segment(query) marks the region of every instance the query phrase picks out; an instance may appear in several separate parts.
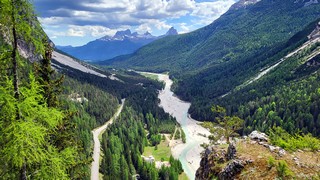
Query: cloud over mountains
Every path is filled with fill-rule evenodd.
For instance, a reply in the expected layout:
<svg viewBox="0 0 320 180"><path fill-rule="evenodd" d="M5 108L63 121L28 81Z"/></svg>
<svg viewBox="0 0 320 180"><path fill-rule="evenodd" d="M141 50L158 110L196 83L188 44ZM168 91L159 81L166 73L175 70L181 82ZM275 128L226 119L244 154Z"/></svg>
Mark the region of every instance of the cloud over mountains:
<svg viewBox="0 0 320 180"><path fill-rule="evenodd" d="M88 35L94 37L114 34L115 31L129 28L139 32L152 31L155 33L167 30L168 27L175 26L181 32L187 32L208 24L225 12L236 0L75 0L34 0L34 4L42 22L49 36L81 36L83 37Z"/></svg>

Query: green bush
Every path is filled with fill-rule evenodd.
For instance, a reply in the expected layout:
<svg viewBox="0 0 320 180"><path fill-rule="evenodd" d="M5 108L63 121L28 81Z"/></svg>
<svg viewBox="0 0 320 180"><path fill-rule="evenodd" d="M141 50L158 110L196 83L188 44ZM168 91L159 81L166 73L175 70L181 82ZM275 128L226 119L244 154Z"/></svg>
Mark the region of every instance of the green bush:
<svg viewBox="0 0 320 180"><path fill-rule="evenodd" d="M182 142L185 143L186 143L186 136L182 128L181 130L181 134Z"/></svg>
<svg viewBox="0 0 320 180"><path fill-rule="evenodd" d="M174 139L177 139L175 140L180 139L180 129L177 129L176 133L175 134Z"/></svg>
<svg viewBox="0 0 320 180"><path fill-rule="evenodd" d="M320 139L314 137L310 134L302 135L297 134L293 135L290 134L280 127L274 127L270 130L269 134L270 140L272 144L283 148L286 150L295 151L298 149L316 151L320 149Z"/></svg>
<svg viewBox="0 0 320 180"><path fill-rule="evenodd" d="M271 167L275 167L276 163L276 159L275 161L274 157L270 156L267 162L268 164L268 168L269 170L273 168Z"/></svg>
<svg viewBox="0 0 320 180"><path fill-rule="evenodd" d="M285 161L281 160L278 163L277 167L276 167L278 175L281 178L291 177L293 176L293 172L289 169L287 163Z"/></svg>

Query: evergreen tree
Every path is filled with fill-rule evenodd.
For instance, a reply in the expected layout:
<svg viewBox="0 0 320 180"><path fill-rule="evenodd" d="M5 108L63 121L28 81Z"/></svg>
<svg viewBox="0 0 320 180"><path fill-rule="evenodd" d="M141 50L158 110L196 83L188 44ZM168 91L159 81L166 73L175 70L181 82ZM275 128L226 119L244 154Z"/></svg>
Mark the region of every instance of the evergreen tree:
<svg viewBox="0 0 320 180"><path fill-rule="evenodd" d="M62 81L63 83L64 76L62 76L56 79L53 79L55 74L55 70L51 67L51 63L53 48L52 48L50 43L46 37L43 41L45 48L45 50L43 54L43 58L38 65L35 62L35 69L37 73L39 82L41 83L44 90L43 92L43 96L45 97L46 102L49 107L57 107L58 105L58 94L60 94L62 89L61 87Z"/></svg>
<svg viewBox="0 0 320 180"><path fill-rule="evenodd" d="M44 100L43 99L40 86L36 81L32 73L30 76L30 83L28 87L23 86L20 89L21 96L19 102L14 96L14 89L10 84L13 82L8 80L5 84L1 84L0 89L1 94L0 99L1 113L0 111L1 129L1 134L4 134L1 138L1 146L3 147L0 152L2 162L6 162L5 166L9 171L4 173L8 175L17 174L14 169L24 170L20 174L20 179L22 179L28 175L36 179L41 178L67 179L68 175L67 169L71 167L75 162L74 160L77 153L74 148L70 147L60 150L50 143L51 132L55 131L58 124L63 120L63 113L55 108L49 108L44 104L38 103ZM20 118L16 119L15 109L17 106L20 111Z"/></svg>
<svg viewBox="0 0 320 180"><path fill-rule="evenodd" d="M212 106L211 111L218 116L216 118L217 123L216 124L217 127L213 127L215 128L211 129L211 132L216 133L216 135L214 138L214 140L220 139L221 136L225 136L223 137L226 138L228 144L230 143L229 138L237 134L237 131L243 128L244 120L236 116L226 116L226 109L220 106Z"/></svg>
<svg viewBox="0 0 320 180"><path fill-rule="evenodd" d="M76 163L75 161L77 153L75 147L67 146L58 146L55 143L55 135L65 116L63 112L57 108L53 103L47 103L47 99L53 99L45 97L43 95L52 93L36 81L32 72L28 79L20 76L21 73L28 74L29 70L20 68L22 63L18 48L18 44L25 44L32 50L34 54L42 54L44 47L41 41L42 37L45 37L33 11L32 7L28 0L1 0L0 27L0 32L5 35L3 41L7 42L3 49L5 53L1 57L7 65L7 69L1 70L0 94L0 134L3 134L0 139L1 150L0 151L0 160L4 162L0 171L3 176L12 179L19 178L25 180L28 176L32 179L68 179L70 170ZM47 73L50 74L49 68Z"/></svg>

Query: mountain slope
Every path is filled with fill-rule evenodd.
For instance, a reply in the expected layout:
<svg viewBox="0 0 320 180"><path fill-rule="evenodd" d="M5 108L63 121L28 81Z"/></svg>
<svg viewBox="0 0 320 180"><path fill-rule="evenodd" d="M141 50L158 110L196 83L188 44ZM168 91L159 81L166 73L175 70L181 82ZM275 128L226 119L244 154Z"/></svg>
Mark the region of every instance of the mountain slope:
<svg viewBox="0 0 320 180"><path fill-rule="evenodd" d="M316 124L320 121L316 111L318 100L314 94L317 89L305 86L309 82L317 86L315 74L318 66L311 66L312 71L298 63L305 55L297 54L283 62L279 63L287 55L294 51L307 41L310 34L315 28L319 20L320 4L291 0L261 0L246 4L242 1L235 5L226 13L210 25L191 33L173 37L168 37L154 42L142 48L133 54L116 58L106 63L112 66L154 71L170 71L171 77L176 78L175 91L183 99L193 102L189 112L193 118L200 120L214 120L214 114L210 113L211 104L219 104L226 107L231 114L240 114L246 121L245 133L255 128L266 132L273 125L280 125L290 132L301 131L316 134L318 127L306 125L313 119L311 124ZM292 96L295 93L300 96L302 91L298 91L299 86L305 87L304 92L312 101L305 102L309 108L305 107L303 111L294 104L301 104L301 98ZM272 111L280 114L269 113L273 100L276 104L275 98L267 103L264 100L275 96L283 102ZM255 78L261 72L277 64L280 63L263 76L250 84L245 84ZM264 109L266 119L259 119L255 114L260 108ZM289 68L287 64L292 63L291 58L295 58L295 64ZM313 47L306 46L303 51L311 51ZM283 100L291 97L300 102ZM281 91L293 93L288 97ZM264 124L268 116L270 124ZM293 104L290 109L285 103ZM313 61L308 64L317 64L317 61ZM296 81L301 83L298 85L294 85ZM283 108L288 112L284 115ZM222 96L229 92L229 96ZM291 71L297 72L293 75ZM265 102L261 104L257 101ZM292 122L293 118L297 122ZM304 80L300 81L303 76Z"/></svg>
<svg viewBox="0 0 320 180"><path fill-rule="evenodd" d="M63 51L81 60L98 61L109 59L120 55L132 53L141 47L155 40L166 36L177 35L177 31L172 27L165 35L157 37L152 35L148 32L141 34L135 33L137 32L131 33L130 29L123 31L118 31L113 37L107 36L95 40L90 42L85 45L77 47L67 46L57 46L58 49Z"/></svg>
<svg viewBox="0 0 320 180"><path fill-rule="evenodd" d="M210 25L191 33L178 36L165 38L152 43L140 49L129 57L119 57L111 61L104 64L117 66L156 71L190 71L201 69L219 64L223 62L242 59L261 53L269 49L274 45L281 42L289 38L313 20L319 15L319 4L310 5L305 7L304 2L291 0L282 1L278 0L272 1L264 0L251 5L243 6L239 8L235 8L237 4L233 6L230 10Z"/></svg>

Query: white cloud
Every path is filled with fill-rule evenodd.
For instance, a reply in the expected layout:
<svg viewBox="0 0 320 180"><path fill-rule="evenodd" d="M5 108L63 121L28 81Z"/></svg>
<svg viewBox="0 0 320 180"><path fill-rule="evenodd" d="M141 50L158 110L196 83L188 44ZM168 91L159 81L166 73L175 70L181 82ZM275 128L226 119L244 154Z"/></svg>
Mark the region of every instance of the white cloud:
<svg viewBox="0 0 320 180"><path fill-rule="evenodd" d="M179 33L185 33L210 23L216 19L238 0L205 0L208 2L197 2L197 0L93 0L79 0L75 1L57 0L34 0L36 7L42 16L39 20L44 26L51 37L59 37L63 36L82 37L87 36L94 37L98 37L106 35L113 35L117 30L134 29L140 33L148 31L161 32L168 29L173 25L179 27L182 32ZM193 22L189 19L188 24L178 21L181 17L188 18L193 17Z"/></svg>
<svg viewBox="0 0 320 180"><path fill-rule="evenodd" d="M81 30L80 31L80 27L79 29L75 27L76 28L70 28L68 31L67 35L69 36L80 37L84 37L86 35L85 31Z"/></svg>
<svg viewBox="0 0 320 180"><path fill-rule="evenodd" d="M117 31L124 30L130 28L129 26L122 26L116 29L112 29L102 26L88 26L90 25L84 26L80 26L70 25L68 28L68 34L65 35L68 36L79 36L77 37L90 36L96 38L104 36L113 36Z"/></svg>
<svg viewBox="0 0 320 180"><path fill-rule="evenodd" d="M152 32L152 31L151 27L147 24L142 24L135 29L138 33L140 33L141 34L146 32L149 31L147 32Z"/></svg>
<svg viewBox="0 0 320 180"><path fill-rule="evenodd" d="M216 19L222 14L228 10L232 4L233 4L238 0L218 0L220 1L209 2L205 2L197 3L195 8L191 15L200 19L197 23L201 24L206 25L212 22Z"/></svg>
<svg viewBox="0 0 320 180"><path fill-rule="evenodd" d="M55 25L59 24L63 22L66 23L64 18L60 17L47 17L43 18L39 17L38 18L41 24L46 25Z"/></svg>
<svg viewBox="0 0 320 180"><path fill-rule="evenodd" d="M182 34L190 32L190 27L188 27L186 23L179 23L178 26L180 27L181 31L178 33Z"/></svg>
<svg viewBox="0 0 320 180"><path fill-rule="evenodd" d="M156 24L153 25L159 30L166 30L172 27L173 26L171 26L165 23L167 22L163 21L160 21L158 20Z"/></svg>
<svg viewBox="0 0 320 180"><path fill-rule="evenodd" d="M172 0L168 2L167 11L172 12L183 11L187 12L191 11L195 8L196 4L197 3L193 0Z"/></svg>

